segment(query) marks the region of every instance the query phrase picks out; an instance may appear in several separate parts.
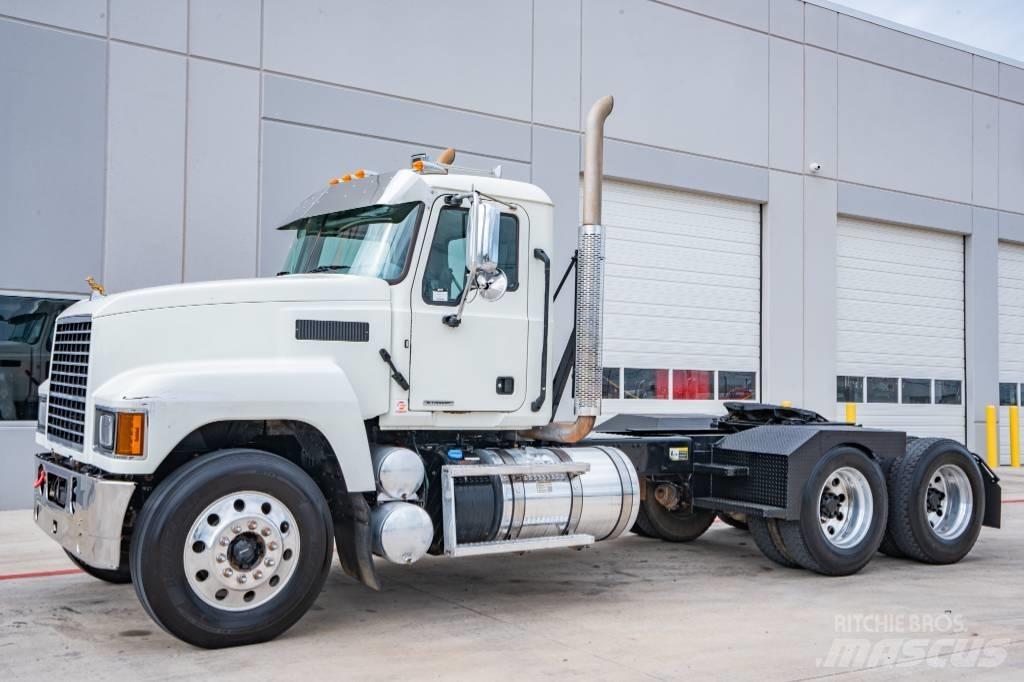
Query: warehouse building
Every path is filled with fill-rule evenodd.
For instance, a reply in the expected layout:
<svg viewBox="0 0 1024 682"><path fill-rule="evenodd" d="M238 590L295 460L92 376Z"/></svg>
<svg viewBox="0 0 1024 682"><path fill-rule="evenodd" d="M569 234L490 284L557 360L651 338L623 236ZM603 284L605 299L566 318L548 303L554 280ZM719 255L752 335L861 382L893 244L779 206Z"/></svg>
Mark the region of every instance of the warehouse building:
<svg viewBox="0 0 1024 682"><path fill-rule="evenodd" d="M0 411L0 508L27 505L35 424L35 384L45 377L53 315L87 293L90 274L112 291L204 279L273 276L281 267L289 236L275 231L297 204L331 177L359 168L385 170L408 165L410 154L456 147L459 165L502 168L503 176L536 182L554 198L559 227L553 265L559 275L572 257L579 206L581 112L603 93L616 96L606 153L607 299L605 333L605 408L608 413L720 412L723 400L787 401L842 419L846 402L856 403L862 423L954 438L983 449L985 405L1019 403L1024 376L1024 64L815 0L671 0L451 1L444 12L431 2L351 3L260 0L0 0ZM571 331L571 290L554 304L559 349Z"/></svg>

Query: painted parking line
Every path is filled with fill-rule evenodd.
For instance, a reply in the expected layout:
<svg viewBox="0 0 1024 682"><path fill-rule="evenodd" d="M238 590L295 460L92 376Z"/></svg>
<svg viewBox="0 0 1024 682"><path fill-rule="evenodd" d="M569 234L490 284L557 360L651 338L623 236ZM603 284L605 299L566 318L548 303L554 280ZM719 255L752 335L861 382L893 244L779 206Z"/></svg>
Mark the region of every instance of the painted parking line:
<svg viewBox="0 0 1024 682"><path fill-rule="evenodd" d="M50 577L82 573L81 569L75 568L60 569L45 571L5 574L0 574L0 581L46 577Z"/></svg>

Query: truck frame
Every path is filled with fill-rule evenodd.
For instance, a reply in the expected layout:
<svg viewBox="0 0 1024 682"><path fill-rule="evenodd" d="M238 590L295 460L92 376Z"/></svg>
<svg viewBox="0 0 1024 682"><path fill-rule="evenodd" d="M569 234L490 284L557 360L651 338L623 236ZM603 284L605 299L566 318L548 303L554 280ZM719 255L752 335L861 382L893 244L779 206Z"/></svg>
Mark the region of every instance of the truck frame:
<svg viewBox="0 0 1024 682"><path fill-rule="evenodd" d="M382 587L375 559L411 565L429 553L451 558L592 545L630 531L678 544L698 539L717 517L749 530L757 546L775 563L832 576L854 575L879 551L931 564L954 563L971 551L983 525L999 527L999 480L981 459L956 442L832 422L808 410L746 402L725 403L726 416L616 416L601 423L604 234L601 222L603 127L614 102L605 96L588 113L584 139L583 218L578 234L573 334L557 362L552 346L551 305L562 286L552 287L553 216L551 199L537 186L454 166L454 151L414 157L410 168L382 174L361 170L336 178L303 202L281 228L296 233L285 267L278 277L179 285L92 297L66 310L55 323L51 376L41 387L33 519L84 571L106 582L132 583L144 610L167 632L194 645L211 648L264 642L285 631L307 612L323 586L336 549L344 572L373 589ZM575 420L559 423L554 417L571 378Z"/></svg>

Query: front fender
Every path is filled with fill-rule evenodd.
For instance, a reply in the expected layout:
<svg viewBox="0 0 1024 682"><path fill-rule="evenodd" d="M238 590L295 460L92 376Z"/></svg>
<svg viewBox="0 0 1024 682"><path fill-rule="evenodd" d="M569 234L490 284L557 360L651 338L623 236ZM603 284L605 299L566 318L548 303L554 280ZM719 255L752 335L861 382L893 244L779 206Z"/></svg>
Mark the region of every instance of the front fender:
<svg viewBox="0 0 1024 682"><path fill-rule="evenodd" d="M152 474L173 448L195 429L214 422L234 420L292 420L305 423L319 430L331 444L350 492L369 491L375 488L364 420L374 415L365 414L351 383L343 370L328 359L312 358L299 360L253 360L178 363L150 366L119 374L99 387L92 393L96 407L115 409L143 409L148 415L144 457L137 460L96 455L94 463L109 471L126 474Z"/></svg>

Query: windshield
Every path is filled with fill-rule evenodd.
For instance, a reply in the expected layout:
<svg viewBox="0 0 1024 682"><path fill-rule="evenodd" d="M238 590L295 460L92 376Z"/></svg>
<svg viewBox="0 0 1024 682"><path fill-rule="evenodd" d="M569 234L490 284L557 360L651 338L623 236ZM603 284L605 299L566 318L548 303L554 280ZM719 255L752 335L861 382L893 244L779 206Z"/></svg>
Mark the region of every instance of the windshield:
<svg viewBox="0 0 1024 682"><path fill-rule="evenodd" d="M411 248L422 211L423 204L418 201L404 204L370 206L301 219L283 229L296 229L296 238L288 254L282 274L321 272L332 272L381 278L391 283L401 280L407 271Z"/></svg>

